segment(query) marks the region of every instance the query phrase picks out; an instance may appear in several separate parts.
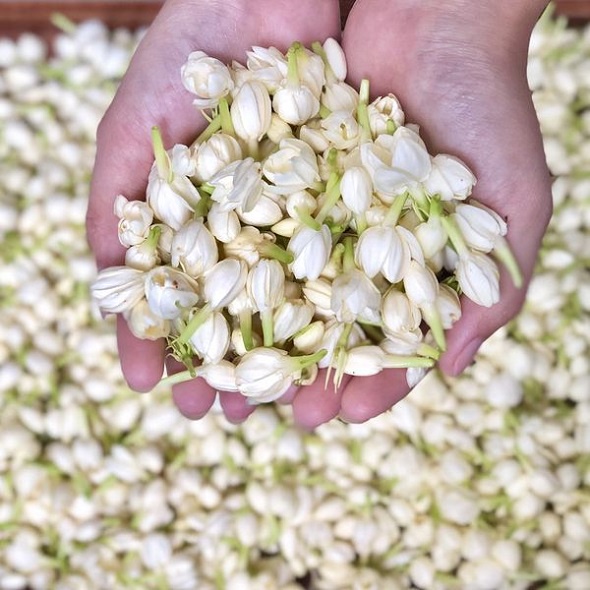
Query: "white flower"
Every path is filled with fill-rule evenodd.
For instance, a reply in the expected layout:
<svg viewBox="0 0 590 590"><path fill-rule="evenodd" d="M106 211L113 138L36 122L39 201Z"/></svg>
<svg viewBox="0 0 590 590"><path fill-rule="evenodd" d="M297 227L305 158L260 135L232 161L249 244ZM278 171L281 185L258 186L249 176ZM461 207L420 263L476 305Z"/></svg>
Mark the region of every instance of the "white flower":
<svg viewBox="0 0 590 590"><path fill-rule="evenodd" d="M196 330L192 335L189 341L193 349L206 364L217 364L223 359L229 347L230 339L230 331L228 323L222 313L216 311L211 314Z"/></svg>
<svg viewBox="0 0 590 590"><path fill-rule="evenodd" d="M468 197L471 193L472 189L476 182L476 178L466 165L457 158L446 154L438 154L432 160L432 167L429 175L424 181L423 185L426 191L433 195L439 195L442 200L446 201L454 199L462 200Z"/></svg>
<svg viewBox="0 0 590 590"><path fill-rule="evenodd" d="M451 216L459 229L464 240L472 248L484 252L489 252L494 249L500 237L506 235L507 231L507 226L503 219L498 215L485 207L461 203L455 208L455 213Z"/></svg>
<svg viewBox="0 0 590 590"><path fill-rule="evenodd" d="M383 134L390 133L398 127L404 124L405 115L397 98L393 94L389 94L383 97L380 97L367 106L367 110L372 134L376 137Z"/></svg>
<svg viewBox="0 0 590 590"><path fill-rule="evenodd" d="M152 311L145 299L140 301L125 313L125 318L131 331L137 338L151 340L156 340L167 336L170 332L170 324L169 320L164 319Z"/></svg>
<svg viewBox="0 0 590 590"><path fill-rule="evenodd" d="M287 60L283 54L277 48L273 47L266 48L258 46L253 46L251 50L246 52L247 57L246 68L252 73L253 78L263 83L271 94L277 91L282 81L287 76Z"/></svg>
<svg viewBox="0 0 590 590"><path fill-rule="evenodd" d="M486 307L490 307L499 301L500 296L499 275L498 268L494 261L484 254L476 251L467 251L460 256L455 271L456 276L462 291L467 297L479 305Z"/></svg>
<svg viewBox="0 0 590 590"><path fill-rule="evenodd" d="M435 215L431 215L427 221L421 223L414 228L413 232L421 247L425 258L432 259L442 251L447 242L448 237L439 216Z"/></svg>
<svg viewBox="0 0 590 590"><path fill-rule="evenodd" d="M263 193L252 208L246 211L241 207L235 210L239 218L244 224L261 227L265 227L272 226L280 221L283 216L283 211L276 201L276 197L267 193Z"/></svg>
<svg viewBox="0 0 590 590"><path fill-rule="evenodd" d="M333 312L331 309L331 305L332 287L331 282L324 278L315 279L306 281L303 287L303 291L306 297L315 307L317 315L321 317L333 317Z"/></svg>
<svg viewBox="0 0 590 590"><path fill-rule="evenodd" d="M397 128L393 135L384 134L377 137L374 143L367 142L361 145L360 152L362 162L372 176L374 185L377 190L387 196L395 195L420 182L424 181L431 169L430 157L422 140L416 132L409 128L401 126Z"/></svg>
<svg viewBox="0 0 590 590"><path fill-rule="evenodd" d="M203 377L210 387L218 391L238 392L238 388L236 382L236 367L231 361L222 360L216 363L202 365L198 370L198 376Z"/></svg>
<svg viewBox="0 0 590 590"><path fill-rule="evenodd" d="M262 195L264 185L261 179L261 165L249 156L243 160L234 161L216 173L208 182L215 188L210 198L219 204L223 210L232 210L240 207L245 211L251 211Z"/></svg>
<svg viewBox="0 0 590 590"><path fill-rule="evenodd" d="M345 350L360 345L366 336L358 323L351 324L348 328L347 325L333 319L324 324L324 330L322 339L318 345L319 349L323 349L327 351L326 356L319 361L318 365L321 369L332 365L334 359L335 351L342 346ZM350 330L345 342L341 342L345 330Z"/></svg>
<svg viewBox="0 0 590 590"><path fill-rule="evenodd" d="M275 309L273 317L274 342L284 342L302 330L311 323L314 315L314 307L309 301L299 300L286 300ZM307 350L299 349L305 352Z"/></svg>
<svg viewBox="0 0 590 590"><path fill-rule="evenodd" d="M203 109L217 106L219 99L227 95L233 88L233 81L229 69L219 60L209 56L200 50L190 53L186 62L181 69L181 76L184 87L198 97L192 102L199 108Z"/></svg>
<svg viewBox="0 0 590 590"><path fill-rule="evenodd" d="M161 261L158 252L158 243L161 230L156 226L151 231L147 239L143 243L129 247L125 254L125 264L130 267L145 271L149 270L155 266Z"/></svg>
<svg viewBox="0 0 590 590"><path fill-rule="evenodd" d="M234 210L225 210L217 203L213 203L207 215L207 224L213 236L219 241L223 243L229 243L239 235L241 227L238 216Z"/></svg>
<svg viewBox="0 0 590 590"><path fill-rule="evenodd" d="M336 277L332 284L331 308L334 312L337 320L346 323L352 323L358 319L372 323L378 323L381 300L381 294L369 277L363 272L357 269L353 269Z"/></svg>
<svg viewBox="0 0 590 590"><path fill-rule="evenodd" d="M292 125L301 125L317 115L320 108L320 104L319 100L307 86L301 85L294 86L288 84L276 91L272 101L272 107L281 119Z"/></svg>
<svg viewBox="0 0 590 590"><path fill-rule="evenodd" d="M442 325L445 330L450 329L461 316L461 307L459 298L455 290L443 283L439 287L439 293L436 302L436 306L440 314Z"/></svg>
<svg viewBox="0 0 590 590"><path fill-rule="evenodd" d="M284 139L293 137L293 132L290 125L279 117L276 113L273 113L271 117L271 124L267 132L267 136L274 144L278 144Z"/></svg>
<svg viewBox="0 0 590 590"><path fill-rule="evenodd" d="M293 339L294 346L300 351L307 354L313 353L321 348L321 343L323 339L325 331L325 325L323 321L319 320L311 323L296 334ZM278 338L275 339L280 342Z"/></svg>
<svg viewBox="0 0 590 590"><path fill-rule="evenodd" d="M294 257L294 261L289 265L290 270L297 279L301 279L306 278L310 280L314 280L318 278L329 259L332 245L331 232L327 225L322 225L319 231L305 226L300 227L294 234L290 240L288 246L288 251L292 253Z"/></svg>
<svg viewBox="0 0 590 590"><path fill-rule="evenodd" d="M280 305L284 298L285 275L281 264L276 260L261 259L253 266L248 275L246 288L250 298L254 305L254 310L261 312L272 310Z"/></svg>
<svg viewBox="0 0 590 590"><path fill-rule="evenodd" d="M235 138L229 135L222 133L217 133L202 143L195 147L195 175L198 180L202 182L208 181L218 172L234 161L242 160L242 151L239 144Z"/></svg>
<svg viewBox="0 0 590 590"><path fill-rule="evenodd" d="M323 44L323 49L325 53L325 57L328 65L331 71L337 80L341 82L345 80L347 75L347 65L344 51L339 43L334 38L328 37Z"/></svg>
<svg viewBox="0 0 590 590"><path fill-rule="evenodd" d="M200 196L196 188L187 177L175 175L172 181L160 174L155 164L149 174L148 185L146 190L147 202L153 211L156 218L172 228L177 230L192 217L195 205L200 200Z"/></svg>
<svg viewBox="0 0 590 590"><path fill-rule="evenodd" d="M360 236L355 249L355 262L371 279L381 272L389 282L396 283L403 279L409 267L411 256L410 248L405 233L400 233L401 227L373 226L365 230Z"/></svg>
<svg viewBox="0 0 590 590"><path fill-rule="evenodd" d="M340 189L343 202L355 215L360 215L365 213L371 204L373 194L371 178L367 171L362 166L353 166L345 170L341 178Z"/></svg>
<svg viewBox="0 0 590 590"><path fill-rule="evenodd" d="M91 295L96 302L103 313L120 313L129 310L141 300L144 296L144 282L145 272L124 266L115 266L103 270L99 272L97 277L91 286Z"/></svg>
<svg viewBox="0 0 590 590"><path fill-rule="evenodd" d="M334 111L321 121L321 127L325 136L332 145L339 150L349 150L358 144L360 139L360 127L351 111L343 110L341 111Z"/></svg>
<svg viewBox="0 0 590 590"><path fill-rule="evenodd" d="M213 236L206 227L201 220L192 220L185 224L174 234L171 245L171 264L175 267L181 267L184 272L194 278L198 277L213 266L218 260L218 252L217 245Z"/></svg>
<svg viewBox="0 0 590 590"><path fill-rule="evenodd" d="M416 330L420 325L422 318L419 308L409 299L407 295L394 288L390 288L381 301L381 317L383 325L383 329L388 333L396 334Z"/></svg>
<svg viewBox="0 0 590 590"><path fill-rule="evenodd" d="M268 91L262 82L252 80L244 83L238 90L231 105L230 111L233 125L237 136L250 144L259 141L269 129L271 122L271 100Z"/></svg>
<svg viewBox="0 0 590 590"><path fill-rule="evenodd" d="M319 180L319 173L316 155L310 146L303 141L293 138L284 138L279 145L279 150L270 155L263 164L262 171L267 180L273 184L269 187L270 191L280 194L288 194L308 188L315 182Z"/></svg>
<svg viewBox="0 0 590 590"><path fill-rule="evenodd" d="M247 225L241 228L239 234L232 240L223 245L223 250L225 257L238 258L244 260L251 268L260 258L260 254L259 249L262 244L272 240L272 236L262 233L255 227Z"/></svg>
<svg viewBox="0 0 590 590"><path fill-rule="evenodd" d="M197 283L188 276L181 272L166 266L161 266L153 269L145 275L145 295L150 308L154 314L164 319L174 319L180 317L185 309L191 309L199 300Z"/></svg>
<svg viewBox="0 0 590 590"><path fill-rule="evenodd" d="M203 275L203 297L212 309L220 309L227 306L242 290L245 286L248 272L246 264L241 260L226 258L215 265Z"/></svg>
<svg viewBox="0 0 590 590"><path fill-rule="evenodd" d="M332 83L327 83L321 97L321 104L331 111L341 111L352 112L356 110L358 106L359 98L358 92L352 87L344 82L337 81Z"/></svg>
<svg viewBox="0 0 590 590"><path fill-rule="evenodd" d="M153 219L153 211L144 201L129 201L122 195L117 195L114 202L114 213L119 218L118 229L119 240L123 246L127 247L137 245L143 242L148 236Z"/></svg>
<svg viewBox="0 0 590 590"><path fill-rule="evenodd" d="M316 363L323 356L323 352L304 357L290 357L285 350L265 347L253 349L243 356L236 368L236 383L241 394L249 398L252 403L262 403L276 400L287 391L298 374L306 367Z"/></svg>

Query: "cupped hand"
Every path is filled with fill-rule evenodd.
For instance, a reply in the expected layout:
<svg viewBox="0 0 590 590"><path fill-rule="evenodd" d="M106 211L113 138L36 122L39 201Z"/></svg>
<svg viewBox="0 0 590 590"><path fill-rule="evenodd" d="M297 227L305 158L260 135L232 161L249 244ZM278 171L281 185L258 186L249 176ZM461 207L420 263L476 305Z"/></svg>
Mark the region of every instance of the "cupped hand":
<svg viewBox="0 0 590 590"><path fill-rule="evenodd" d="M113 201L119 192L129 199L144 199L148 175L153 159L150 131L155 124L161 128L166 147L191 141L203 126L203 119L192 104L192 97L181 84L180 69L191 51L201 50L228 63L233 59L241 61L252 45L273 46L285 51L295 40L306 44L329 37L339 38L340 28L338 0L256 0L168 0L141 42L111 106L100 124L97 136L97 152L87 217L88 238L100 269L124 263L124 250L117 238L117 219L113 212ZM118 347L123 373L130 386L137 391L150 391L161 378L165 360L165 342L140 340L131 334L123 318L118 316L117 329ZM191 418L203 416L213 404L216 394L201 378L173 386L174 401L183 414ZM220 401L229 421L244 420L253 409L239 394L221 394ZM184 368L173 361L166 359L168 373Z"/></svg>
<svg viewBox="0 0 590 590"><path fill-rule="evenodd" d="M539 127L527 84L526 69L528 43L531 31L546 2L502 0L491 3L456 0L441 2L434 0L357 0L348 18L342 41L347 57L350 83L357 86L362 78L369 78L373 97L395 92L406 111L406 121L418 123L431 153L445 152L459 156L471 167L478 179L473 197L501 214L508 223L508 240L524 275L524 287L516 288L505 271L501 272L501 301L487 310L466 299L462 300L463 316L448 334L446 351L441 357L439 366L447 375L457 375L469 364L483 341L512 318L521 308L537 255L552 209L549 173L546 166ZM363 421L381 413L407 394L409 389L401 371L384 371L373 378L351 379L341 393L340 417L350 421Z"/></svg>

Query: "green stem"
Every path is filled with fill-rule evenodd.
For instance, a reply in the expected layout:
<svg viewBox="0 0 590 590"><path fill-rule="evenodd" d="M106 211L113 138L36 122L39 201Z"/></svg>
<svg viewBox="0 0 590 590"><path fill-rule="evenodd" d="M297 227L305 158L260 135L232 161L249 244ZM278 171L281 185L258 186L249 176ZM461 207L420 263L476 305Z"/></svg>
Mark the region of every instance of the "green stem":
<svg viewBox="0 0 590 590"><path fill-rule="evenodd" d="M272 347L274 343L274 334L273 311L271 308L260 313L263 335L263 345L266 347Z"/></svg>
<svg viewBox="0 0 590 590"><path fill-rule="evenodd" d="M146 239L145 244L151 248L156 248L162 231L161 227L157 226L153 226L150 231Z"/></svg>
<svg viewBox="0 0 590 590"><path fill-rule="evenodd" d="M222 124L221 115L216 115L207 126L201 133L197 138L193 144L198 145L204 142L214 135L218 131L221 129Z"/></svg>
<svg viewBox="0 0 590 590"><path fill-rule="evenodd" d="M284 264L290 264L294 259L293 255L276 244L269 242L263 242L258 249L260 254L266 258L274 259Z"/></svg>
<svg viewBox="0 0 590 590"><path fill-rule="evenodd" d="M300 79L298 69L298 55L301 50L301 43L295 41L290 47L287 53L288 64L287 79L288 84L292 86L300 86Z"/></svg>
<svg viewBox="0 0 590 590"><path fill-rule="evenodd" d="M194 211L193 218L196 219L206 216L209 210L211 204L211 200L209 195L204 191L204 197L202 194L201 198L195 206Z"/></svg>
<svg viewBox="0 0 590 590"><path fill-rule="evenodd" d="M247 351L253 350L254 346L252 330L252 315L250 310L247 309L240 312L239 317L239 324L243 342Z"/></svg>
<svg viewBox="0 0 590 590"><path fill-rule="evenodd" d="M416 353L421 356L430 358L436 360L438 360L440 356L440 351L436 348L426 343L421 343L417 349Z"/></svg>
<svg viewBox="0 0 590 590"><path fill-rule="evenodd" d="M421 306L421 309L424 319L430 328L434 337L436 343L441 351L446 351L446 341L441 319L438 310L434 304Z"/></svg>
<svg viewBox="0 0 590 590"><path fill-rule="evenodd" d="M469 249L457 224L450 216L441 216L441 222L452 244L459 256L468 254Z"/></svg>
<svg viewBox="0 0 590 590"><path fill-rule="evenodd" d="M295 357L290 357L292 362L294 363L294 371L302 370L312 365L317 363L324 358L327 353L327 349L322 349L312 354Z"/></svg>
<svg viewBox="0 0 590 590"><path fill-rule="evenodd" d="M344 273L350 272L356 268L354 260L354 246L352 237L349 236L344 238L343 268Z"/></svg>
<svg viewBox="0 0 590 590"><path fill-rule="evenodd" d="M502 262L508 271L515 287L520 288L523 284L523 277L517 261L506 240L502 237L498 236L495 246L492 253Z"/></svg>
<svg viewBox="0 0 590 590"><path fill-rule="evenodd" d="M395 226L398 222L405 204L409 195L406 191L403 194L397 195L394 199L384 220L383 225L386 226Z"/></svg>
<svg viewBox="0 0 590 590"><path fill-rule="evenodd" d="M367 229L368 225L366 217L367 216L363 213L355 216L356 228L356 232L359 236Z"/></svg>
<svg viewBox="0 0 590 590"><path fill-rule="evenodd" d="M308 227L318 232L321 228L321 223L314 218L306 209L299 207L295 207L295 210L298 216L300 222Z"/></svg>
<svg viewBox="0 0 590 590"><path fill-rule="evenodd" d="M219 115L221 119L221 128L224 133L233 137L235 137L235 131L230 113L229 106L228 102L226 97L222 97L219 102Z"/></svg>
<svg viewBox="0 0 590 590"><path fill-rule="evenodd" d="M394 134L397 128L397 127L396 123L391 119L386 120L386 133L390 135Z"/></svg>
<svg viewBox="0 0 590 590"><path fill-rule="evenodd" d="M62 13L53 13L50 18L51 23L57 28L63 32L70 35L74 33L77 29L77 25L70 19Z"/></svg>
<svg viewBox="0 0 590 590"><path fill-rule="evenodd" d="M368 336L372 344L378 344L382 341L384 337L383 333L379 327L374 325L363 322L358 321L358 322L362 328L364 333Z"/></svg>
<svg viewBox="0 0 590 590"><path fill-rule="evenodd" d="M195 367L192 369L188 369L168 376L160 380L156 387L158 388L162 386L172 386L176 384L191 380L200 375L203 372L198 370L202 367Z"/></svg>
<svg viewBox="0 0 590 590"><path fill-rule="evenodd" d="M169 157L164 146L160 130L158 126L152 126L151 133L152 143L156 164L160 178L165 179L170 183L173 179L173 175Z"/></svg>
<svg viewBox="0 0 590 590"><path fill-rule="evenodd" d="M368 105L370 96L369 91L369 79L362 79L359 92L359 103L357 107L357 120L362 129L361 142L367 142L372 140L372 135L368 111Z"/></svg>
<svg viewBox="0 0 590 590"><path fill-rule="evenodd" d="M326 189L326 197L323 205L315 218L318 223L323 223L328 214L338 201L341 195L340 190L340 177L337 172L332 172L328 181Z"/></svg>
<svg viewBox="0 0 590 590"><path fill-rule="evenodd" d="M384 368L392 369L409 368L413 367L424 368L430 368L434 366L435 362L434 359L416 356L410 356L387 354L385 357Z"/></svg>
<svg viewBox="0 0 590 590"><path fill-rule="evenodd" d="M181 344L187 344L197 329L203 325L206 320L210 317L212 310L209 304L205 304L202 308L197 311L190 320L176 340Z"/></svg>

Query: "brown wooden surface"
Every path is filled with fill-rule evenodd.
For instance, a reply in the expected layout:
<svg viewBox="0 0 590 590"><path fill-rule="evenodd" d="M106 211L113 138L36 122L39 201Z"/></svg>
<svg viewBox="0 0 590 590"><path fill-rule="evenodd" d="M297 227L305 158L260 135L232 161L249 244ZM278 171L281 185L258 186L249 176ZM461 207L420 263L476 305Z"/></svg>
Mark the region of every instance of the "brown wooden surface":
<svg viewBox="0 0 590 590"><path fill-rule="evenodd" d="M23 31L32 31L50 38L57 31L51 23L51 16L55 13L61 13L76 22L96 17L112 27L120 27L134 28L147 25L152 21L164 0L0 0L0 35L16 36ZM590 0L556 0L556 13L565 15L578 22L590 20ZM355 0L340 0L343 22Z"/></svg>

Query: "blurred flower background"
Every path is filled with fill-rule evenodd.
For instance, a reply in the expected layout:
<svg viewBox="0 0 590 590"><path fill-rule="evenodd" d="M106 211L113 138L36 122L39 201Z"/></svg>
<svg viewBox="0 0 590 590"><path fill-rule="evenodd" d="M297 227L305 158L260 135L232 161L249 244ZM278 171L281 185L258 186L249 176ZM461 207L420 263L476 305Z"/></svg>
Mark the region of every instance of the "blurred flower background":
<svg viewBox="0 0 590 590"><path fill-rule="evenodd" d="M390 412L359 426L333 421L309 435L293 427L288 407L261 406L242 426L231 425L217 412L193 423L178 414L166 389L142 396L128 390L120 374L112 319L104 322L89 302L88 287L96 272L83 232L96 126L114 93L141 33L108 29L96 20L75 26L63 18L51 52L43 40L31 34L0 41L0 590L77 589L269 590L424 589L590 589L590 28L572 28L547 13L537 26L530 46L529 79L543 130L548 163L554 176L554 213L523 313L484 345L474 365L459 379L447 379L434 372Z"/></svg>

